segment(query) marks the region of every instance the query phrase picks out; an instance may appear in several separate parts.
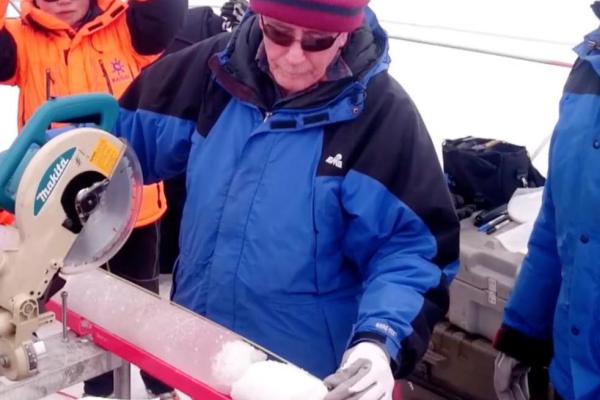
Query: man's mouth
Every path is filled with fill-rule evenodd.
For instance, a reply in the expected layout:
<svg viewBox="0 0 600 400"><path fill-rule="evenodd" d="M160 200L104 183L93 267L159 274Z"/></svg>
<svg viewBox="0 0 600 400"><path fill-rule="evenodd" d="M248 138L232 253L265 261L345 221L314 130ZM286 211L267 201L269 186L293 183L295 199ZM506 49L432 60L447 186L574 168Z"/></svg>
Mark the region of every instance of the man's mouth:
<svg viewBox="0 0 600 400"><path fill-rule="evenodd" d="M307 72L302 72L288 71L284 71L284 74L292 78L297 78L302 77L307 75Z"/></svg>

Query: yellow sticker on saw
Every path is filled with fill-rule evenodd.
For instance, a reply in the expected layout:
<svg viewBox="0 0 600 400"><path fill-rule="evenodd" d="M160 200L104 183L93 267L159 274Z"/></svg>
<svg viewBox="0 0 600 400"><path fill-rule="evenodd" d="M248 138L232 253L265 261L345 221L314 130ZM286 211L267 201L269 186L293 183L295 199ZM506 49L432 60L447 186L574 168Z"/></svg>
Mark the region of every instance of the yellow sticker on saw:
<svg viewBox="0 0 600 400"><path fill-rule="evenodd" d="M90 162L109 178L111 176L116 165L120 158L121 153L121 149L105 139L100 139L94 150Z"/></svg>

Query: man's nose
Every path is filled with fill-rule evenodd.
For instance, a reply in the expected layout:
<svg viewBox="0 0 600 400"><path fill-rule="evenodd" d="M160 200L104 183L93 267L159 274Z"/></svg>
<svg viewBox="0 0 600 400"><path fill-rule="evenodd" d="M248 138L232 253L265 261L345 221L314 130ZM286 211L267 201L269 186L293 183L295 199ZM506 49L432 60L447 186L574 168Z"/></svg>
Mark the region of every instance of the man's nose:
<svg viewBox="0 0 600 400"><path fill-rule="evenodd" d="M304 62L306 58L304 50L302 48L300 41L294 41L287 51L286 57L287 61L291 64L298 64Z"/></svg>

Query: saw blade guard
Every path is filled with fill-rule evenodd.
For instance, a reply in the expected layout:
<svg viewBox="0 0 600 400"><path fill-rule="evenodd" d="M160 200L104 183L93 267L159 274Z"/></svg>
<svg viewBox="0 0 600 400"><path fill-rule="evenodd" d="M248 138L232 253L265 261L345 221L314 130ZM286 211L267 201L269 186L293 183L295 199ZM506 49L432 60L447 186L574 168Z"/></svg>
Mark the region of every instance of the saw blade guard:
<svg viewBox="0 0 600 400"><path fill-rule="evenodd" d="M27 163L33 156L48 140L46 133L52 123L69 123L74 124L86 122L91 123L103 130L109 132L114 128L119 112L118 104L114 98L107 94L86 94L82 95L72 96L50 100L40 107L27 123L21 133L13 143L8 151L1 156L0 181L0 208L13 213L15 212L15 189Z"/></svg>

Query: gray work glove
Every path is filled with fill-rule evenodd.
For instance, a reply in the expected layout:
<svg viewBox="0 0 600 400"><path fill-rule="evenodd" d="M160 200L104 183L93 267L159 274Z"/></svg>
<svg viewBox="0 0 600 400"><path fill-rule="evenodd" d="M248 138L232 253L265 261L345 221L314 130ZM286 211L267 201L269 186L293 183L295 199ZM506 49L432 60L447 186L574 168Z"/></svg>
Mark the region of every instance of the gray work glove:
<svg viewBox="0 0 600 400"><path fill-rule="evenodd" d="M234 28L239 25L248 7L248 2L245 0L228 0L221 8L221 16L224 20L223 25L223 30L230 30Z"/></svg>
<svg viewBox="0 0 600 400"><path fill-rule="evenodd" d="M361 342L347 351L344 355L341 368L335 373L323 380L330 392L322 400L391 400L395 382L392 373L388 356L379 345L369 342Z"/></svg>
<svg viewBox="0 0 600 400"><path fill-rule="evenodd" d="M494 387L499 400L528 400L530 396L527 376L530 368L521 362L500 352L495 359L494 380Z"/></svg>

